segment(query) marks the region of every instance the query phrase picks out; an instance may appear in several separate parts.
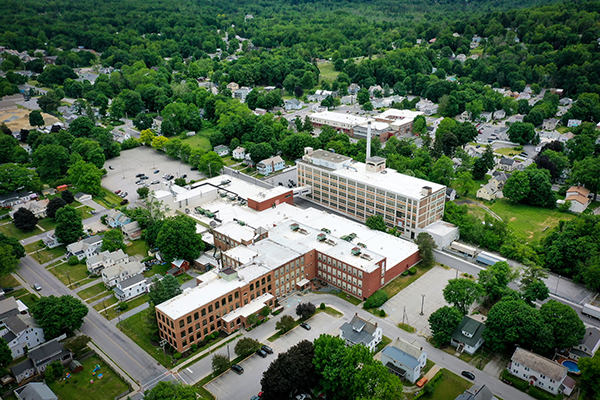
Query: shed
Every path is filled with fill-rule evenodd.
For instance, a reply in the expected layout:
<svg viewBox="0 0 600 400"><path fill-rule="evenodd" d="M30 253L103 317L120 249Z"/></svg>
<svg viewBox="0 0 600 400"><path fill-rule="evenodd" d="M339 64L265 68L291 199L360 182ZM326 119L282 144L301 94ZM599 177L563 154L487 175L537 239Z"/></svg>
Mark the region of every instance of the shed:
<svg viewBox="0 0 600 400"><path fill-rule="evenodd" d="M74 374L83 371L83 367L81 363L79 361L75 360L73 360L69 365L69 367Z"/></svg>

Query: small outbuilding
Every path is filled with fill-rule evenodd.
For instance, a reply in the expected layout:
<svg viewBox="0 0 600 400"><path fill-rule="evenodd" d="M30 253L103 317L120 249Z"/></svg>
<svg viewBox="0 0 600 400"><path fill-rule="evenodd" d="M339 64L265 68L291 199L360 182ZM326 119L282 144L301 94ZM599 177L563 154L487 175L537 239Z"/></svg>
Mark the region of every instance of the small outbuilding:
<svg viewBox="0 0 600 400"><path fill-rule="evenodd" d="M73 360L69 365L70 370L75 374L80 372L83 371L83 367L81 363L79 361L75 360Z"/></svg>

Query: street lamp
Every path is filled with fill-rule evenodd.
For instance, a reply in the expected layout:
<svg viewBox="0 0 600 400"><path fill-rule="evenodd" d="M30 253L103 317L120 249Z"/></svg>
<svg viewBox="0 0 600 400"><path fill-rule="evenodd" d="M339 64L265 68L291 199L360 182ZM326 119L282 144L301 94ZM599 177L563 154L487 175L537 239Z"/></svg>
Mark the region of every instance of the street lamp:
<svg viewBox="0 0 600 400"><path fill-rule="evenodd" d="M420 316L424 315L424 302L425 294L420 295L422 296L422 303L420 315L422 315Z"/></svg>

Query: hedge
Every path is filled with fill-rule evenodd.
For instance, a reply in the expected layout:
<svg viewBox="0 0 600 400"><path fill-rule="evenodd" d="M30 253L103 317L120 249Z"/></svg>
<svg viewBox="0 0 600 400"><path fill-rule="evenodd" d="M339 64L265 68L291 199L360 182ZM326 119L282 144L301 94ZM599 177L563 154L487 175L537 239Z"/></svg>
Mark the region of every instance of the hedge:
<svg viewBox="0 0 600 400"><path fill-rule="evenodd" d="M506 370L503 370L502 374L502 378L512 383L514 387L521 391L526 391L529 387L529 383L511 374Z"/></svg>
<svg viewBox="0 0 600 400"><path fill-rule="evenodd" d="M548 393L544 391L543 390L533 386L531 386L528 391L528 394L533 397L539 400L556 400L562 398L562 396L555 396Z"/></svg>
<svg viewBox="0 0 600 400"><path fill-rule="evenodd" d="M413 266L414 267L409 268L408 271L410 275L413 275L417 273L417 268Z"/></svg>
<svg viewBox="0 0 600 400"><path fill-rule="evenodd" d="M371 308L375 308L379 307L385 303L388 299L389 297L387 293L381 290L377 290L374 294L369 297L365 303L364 306L365 309Z"/></svg>

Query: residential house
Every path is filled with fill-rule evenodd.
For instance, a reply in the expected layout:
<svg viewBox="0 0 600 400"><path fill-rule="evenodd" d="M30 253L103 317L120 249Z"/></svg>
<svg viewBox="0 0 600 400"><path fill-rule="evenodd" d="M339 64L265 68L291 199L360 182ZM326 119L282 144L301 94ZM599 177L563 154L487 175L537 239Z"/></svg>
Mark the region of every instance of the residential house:
<svg viewBox="0 0 600 400"><path fill-rule="evenodd" d="M160 130L162 123L164 119L162 116L157 116L157 117L153 119L153 125L152 127L157 130Z"/></svg>
<svg viewBox="0 0 600 400"><path fill-rule="evenodd" d="M238 84L234 82L230 82L227 86L227 90L228 89L233 92L234 91L239 89L240 88L239 84Z"/></svg>
<svg viewBox="0 0 600 400"><path fill-rule="evenodd" d="M382 341L382 328L377 326L377 323L373 324L359 317L357 313L355 315L349 323L345 323L339 328L340 332L340 338L344 339L347 346L353 346L358 344L362 344L374 352L376 346Z"/></svg>
<svg viewBox="0 0 600 400"><path fill-rule="evenodd" d="M572 105L573 101L571 98L565 97L566 98L561 98L559 101L559 105L562 106L568 106Z"/></svg>
<svg viewBox="0 0 600 400"><path fill-rule="evenodd" d="M492 175L492 177L489 182L494 184L499 188L497 189L502 189L506 182L510 177L512 175L501 171L494 171Z"/></svg>
<svg viewBox="0 0 600 400"><path fill-rule="evenodd" d="M317 90L314 94L308 95L307 98L308 101L319 102L323 101L323 100L329 96L333 96L333 92L332 91L324 90Z"/></svg>
<svg viewBox="0 0 600 400"><path fill-rule="evenodd" d="M498 120L503 119L506 117L506 113L505 110L501 109L493 112L493 116L492 116L494 120Z"/></svg>
<svg viewBox="0 0 600 400"><path fill-rule="evenodd" d="M97 274L101 271L106 268L124 264L129 262L129 256L120 249L111 253L107 250L101 253L93 256L86 259L86 264L88 271L92 274Z"/></svg>
<svg viewBox="0 0 600 400"><path fill-rule="evenodd" d="M462 54L460 54L456 56L456 60L460 61L462 63L466 62L467 57L466 55L461 53Z"/></svg>
<svg viewBox="0 0 600 400"><path fill-rule="evenodd" d="M305 104L301 101L295 98L293 98L293 99L285 101L285 107L284 105L285 110L299 110L303 108Z"/></svg>
<svg viewBox="0 0 600 400"><path fill-rule="evenodd" d="M251 88L247 87L243 87L236 90L234 90L232 94L234 98L238 99L241 102L245 102L245 100L247 96L252 90Z"/></svg>
<svg viewBox="0 0 600 400"><path fill-rule="evenodd" d="M43 373L48 365L54 361L59 361L64 365L68 365L73 359L72 354L69 350L65 350L62 344L55 339L30 350L28 354L28 359L12 367L11 371L15 377L18 383Z"/></svg>
<svg viewBox="0 0 600 400"><path fill-rule="evenodd" d="M458 119L458 120L462 122L469 121L471 120L471 113L468 111L464 111L463 113L459 114Z"/></svg>
<svg viewBox="0 0 600 400"><path fill-rule="evenodd" d="M341 97L341 104L346 105L355 104L356 102L356 95L349 95Z"/></svg>
<svg viewBox="0 0 600 400"><path fill-rule="evenodd" d="M550 118L548 119L544 119L543 122L542 127L543 125L543 130L547 131L551 131L555 130L559 121L558 119L554 118Z"/></svg>
<svg viewBox="0 0 600 400"><path fill-rule="evenodd" d="M464 316L461 322L451 337L451 345L457 348L457 352L465 352L472 355L481 347L484 341L482 334L485 329L485 317L481 315L474 315L472 316Z"/></svg>
<svg viewBox="0 0 600 400"><path fill-rule="evenodd" d="M415 106L417 110L422 112L427 116L433 115L433 114L437 113L438 109L439 106L431 101L427 99L421 99Z"/></svg>
<svg viewBox="0 0 600 400"><path fill-rule="evenodd" d="M139 274L128 278L116 284L115 288L113 290L117 298L121 301L126 301L143 294L147 292L147 279L141 274Z"/></svg>
<svg viewBox="0 0 600 400"><path fill-rule="evenodd" d="M18 400L58 400L58 398L54 392L43 382L31 382L26 385L18 388L14 390L14 394Z"/></svg>
<svg viewBox="0 0 600 400"><path fill-rule="evenodd" d="M570 127L577 127L581 125L582 124L582 120L574 119L569 119L568 122L567 126Z"/></svg>
<svg viewBox="0 0 600 400"><path fill-rule="evenodd" d="M121 229L124 236L126 238L131 241L137 240L137 239L141 238L142 230L139 225L138 221L134 221L129 223L122 226Z"/></svg>
<svg viewBox="0 0 600 400"><path fill-rule="evenodd" d="M492 113L490 112L484 112L480 113L478 120L486 122L490 122L492 119Z"/></svg>
<svg viewBox="0 0 600 400"><path fill-rule="evenodd" d="M283 159L279 156L275 156L261 161L256 165L257 170L260 174L265 175L277 172L284 169L285 163Z"/></svg>
<svg viewBox="0 0 600 400"><path fill-rule="evenodd" d="M3 324L5 320L18 314L19 314L19 306L16 300L12 296L4 299L0 300L0 325Z"/></svg>
<svg viewBox="0 0 600 400"><path fill-rule="evenodd" d="M515 160L510 158L502 157L499 162L498 167L499 168L504 171L508 171L509 172L514 170L516 165L514 164L516 164Z"/></svg>
<svg viewBox="0 0 600 400"><path fill-rule="evenodd" d="M31 349L45 342L44 333L43 329L39 328L32 317L29 315L16 314L5 319L0 327L0 336L5 340L12 352L13 359L17 359L25 355L25 348Z"/></svg>
<svg viewBox="0 0 600 400"><path fill-rule="evenodd" d="M57 237L56 237L54 233L47 233L45 237L42 239L45 246L49 248L53 248L57 247L61 244Z"/></svg>
<svg viewBox="0 0 600 400"><path fill-rule="evenodd" d="M455 400L491 400L495 398L492 392L484 385L480 388L474 390L473 387L464 391L464 393L459 395Z"/></svg>
<svg viewBox="0 0 600 400"><path fill-rule="evenodd" d="M102 277L103 281L108 288L113 287L120 282L133 276L141 274L144 270L144 265L137 261L129 261L129 262L108 267L102 270Z"/></svg>
<svg viewBox="0 0 600 400"><path fill-rule="evenodd" d="M566 367L530 351L517 347L507 368L509 373L526 381L530 384L555 395L562 393L569 395L572 389L568 383L564 384L567 377L568 370Z"/></svg>
<svg viewBox="0 0 600 400"><path fill-rule="evenodd" d="M127 224L133 221L130 218L119 210L114 209L109 211L106 217L106 223L109 227L114 228L119 228L126 224Z"/></svg>
<svg viewBox="0 0 600 400"><path fill-rule="evenodd" d="M374 97L377 91L378 92L383 93L383 88L379 85L374 85L369 88L369 93L371 97Z"/></svg>
<svg viewBox="0 0 600 400"><path fill-rule="evenodd" d="M524 115L517 114L509 117L506 122L508 124L512 124L516 122L523 122Z"/></svg>
<svg viewBox="0 0 600 400"><path fill-rule="evenodd" d="M89 258L98 253L102 245L103 236L99 235L92 236L73 243L69 244L66 249L67 250L66 257L76 256L80 262L82 260L85 258Z"/></svg>
<svg viewBox="0 0 600 400"><path fill-rule="evenodd" d="M566 195L565 201L571 201L570 211L578 213L585 211L591 202L591 200L589 197L590 191L584 187L578 186L573 186L568 189Z"/></svg>
<svg viewBox="0 0 600 400"><path fill-rule="evenodd" d="M414 384L420 378L422 370L426 367L427 353L422 347L415 346L403 340L398 339L394 345L385 347L381 354L381 361L389 370L389 371Z"/></svg>
<svg viewBox="0 0 600 400"><path fill-rule="evenodd" d="M455 189L448 187L446 189L446 201L452 201L456 199L456 194L457 194Z"/></svg>
<svg viewBox="0 0 600 400"><path fill-rule="evenodd" d="M594 356L596 352L600 347L600 330L594 327L587 327L585 335L578 345L573 347L569 352L569 357L576 360L580 358L590 358Z"/></svg>
<svg viewBox="0 0 600 400"><path fill-rule="evenodd" d="M182 259L178 259L171 262L171 268L166 273L175 276L181 275L190 269L190 265L188 261Z"/></svg>
<svg viewBox="0 0 600 400"><path fill-rule="evenodd" d="M349 85L347 90L349 95L356 95L360 89L361 88L358 84L354 83L353 83Z"/></svg>
<svg viewBox="0 0 600 400"><path fill-rule="evenodd" d="M36 218L41 219L45 218L47 214L46 213L46 208L49 202L48 198L41 200L34 200L28 201L22 204L15 205L12 209L9 214L13 218L15 212L22 208L28 210L32 212Z"/></svg>
<svg viewBox="0 0 600 400"><path fill-rule="evenodd" d="M244 160L245 156L246 156L245 152L245 148L239 146L234 149L232 153L232 158L236 160Z"/></svg>
<svg viewBox="0 0 600 400"><path fill-rule="evenodd" d="M74 195L76 201L81 202L88 201L92 200L92 196L89 194L81 192L78 192L78 193Z"/></svg>
<svg viewBox="0 0 600 400"><path fill-rule="evenodd" d="M497 184L492 182L488 182L487 184L481 186L476 193L476 197L484 200L491 201L499 198L503 198L503 194L501 190L497 185Z"/></svg>
<svg viewBox="0 0 600 400"><path fill-rule="evenodd" d="M225 156L229 155L230 151L229 147L224 145L218 145L213 148L213 151L222 157Z"/></svg>

